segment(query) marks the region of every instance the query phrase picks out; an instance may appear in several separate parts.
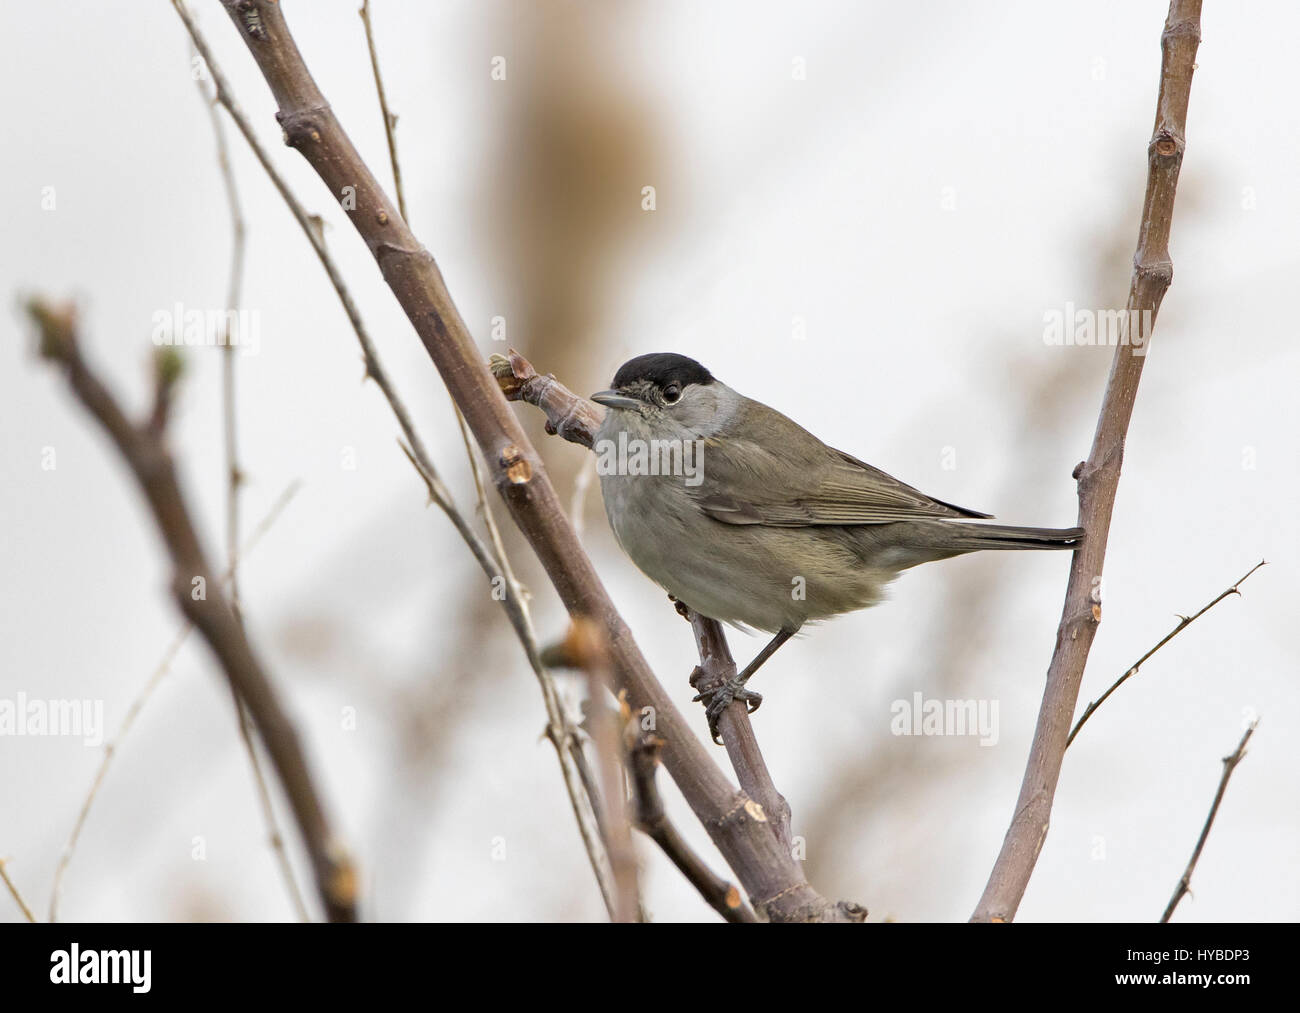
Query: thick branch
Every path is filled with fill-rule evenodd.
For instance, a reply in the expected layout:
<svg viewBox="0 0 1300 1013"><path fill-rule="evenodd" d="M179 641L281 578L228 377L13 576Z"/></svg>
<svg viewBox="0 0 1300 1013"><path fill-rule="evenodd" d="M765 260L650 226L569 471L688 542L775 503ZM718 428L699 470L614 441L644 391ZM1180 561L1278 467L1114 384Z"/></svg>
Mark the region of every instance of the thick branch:
<svg viewBox="0 0 1300 1013"><path fill-rule="evenodd" d="M41 355L63 366L71 391L107 433L127 463L150 508L173 565L173 595L181 612L200 632L215 655L232 688L251 713L285 791L313 865L317 888L328 917L333 921L355 921L357 878L349 857L331 829L296 732L221 586L221 574L209 565L180 488L165 436L166 410L180 366L169 349L158 360L156 405L151 417L142 424L133 423L81 355L74 311L33 300L28 309L39 330Z"/></svg>
<svg viewBox="0 0 1300 1013"><path fill-rule="evenodd" d="M1186 115L1200 34L1201 0L1173 0L1162 36L1162 66L1154 131L1148 149L1149 173L1128 301L1129 341L1117 346L1089 458L1077 468L1080 524L1088 535L1074 555L1063 609L1032 746L1015 814L972 920L998 922L1014 919L1047 833L1053 800L1088 654L1101 616L1098 588L1124 452L1124 443L1155 318L1173 275L1168 246L1175 194L1184 148Z"/></svg>
<svg viewBox="0 0 1300 1013"><path fill-rule="evenodd" d="M350 141L311 76L286 25L281 6L271 0L221 0L272 91L287 142L299 150L338 201L349 195L349 218L366 243L464 415L486 459L492 479L571 615L589 617L605 629L616 681L634 709L651 714L664 743L663 764L759 908L773 919L842 918L843 911L823 899L806 883L800 866L764 824L755 822L745 809L746 796L729 785L651 672L573 532L538 455L488 372L431 256L417 240Z"/></svg>

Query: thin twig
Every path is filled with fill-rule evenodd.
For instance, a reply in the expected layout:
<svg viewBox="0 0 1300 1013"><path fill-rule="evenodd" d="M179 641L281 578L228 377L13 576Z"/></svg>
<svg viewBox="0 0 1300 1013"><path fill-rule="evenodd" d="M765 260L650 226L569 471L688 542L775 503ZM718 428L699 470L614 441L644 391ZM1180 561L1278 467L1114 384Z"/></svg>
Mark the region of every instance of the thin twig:
<svg viewBox="0 0 1300 1013"><path fill-rule="evenodd" d="M369 9L369 0L363 0L362 6L358 12L363 22L367 44L379 102L384 121L386 137L394 180L394 186L399 209L403 219L409 222L396 144L396 132L397 117L389 108L378 59Z"/></svg>
<svg viewBox="0 0 1300 1013"><path fill-rule="evenodd" d="M36 923L36 919L32 911L23 898L7 872L6 863L10 860L6 858L0 858L0 876L14 900L18 905L24 915L30 923Z"/></svg>
<svg viewBox="0 0 1300 1013"><path fill-rule="evenodd" d="M1251 722L1234 753L1222 760L1224 768L1212 805L1190 860L1160 920L1161 923L1168 922L1181 899L1190 892L1190 880L1197 864L1225 793L1229 779L1236 767L1244 757L1246 747L1258 724L1257 720Z"/></svg>
<svg viewBox="0 0 1300 1013"><path fill-rule="evenodd" d="M240 535L239 495L243 482L243 472L238 456L236 397L236 347L230 339L228 315L224 319L225 334L222 344L222 406L225 462L227 477L226 504L226 552L230 594L236 617L242 622L243 609L237 570ZM216 96L202 76L197 75L196 84L209 114L215 138L217 159L230 211L232 232L232 249L226 314L238 314L241 307L247 232L223 123L217 109ZM253 737L250 715L236 694L233 698L238 730L249 762L268 838L292 905L301 922L310 921L308 909L297 883Z"/></svg>
<svg viewBox="0 0 1300 1013"><path fill-rule="evenodd" d="M1200 32L1201 0L1172 0L1161 38L1162 58L1155 124L1148 148L1147 184L1125 316L1130 328L1115 351L1088 459L1077 467L1079 522L1087 537L1074 552L1063 607L1032 744L1012 820L972 920L984 922L1012 921L1030 880L1049 828L1051 811L1088 656L1102 614L1096 584L1102 573L1127 433L1157 313L1173 276L1169 242L1177 184L1185 147L1186 118Z"/></svg>
<svg viewBox="0 0 1300 1013"><path fill-rule="evenodd" d="M1067 747L1072 743L1084 724L1091 716L1123 683L1136 674L1144 663L1197 619L1228 597L1240 594L1239 586L1257 570L1267 563L1262 560L1234 583L1192 616L1180 616L1178 624L1162 639L1143 655L1094 702L1090 702L1071 732L1067 741Z"/></svg>
<svg viewBox="0 0 1300 1013"><path fill-rule="evenodd" d="M237 102L202 33L181 0L171 0L215 82L218 102L227 110L303 230L332 283L361 346L368 376L374 380L394 413L407 444L403 448L427 486L430 498L447 516L488 577L493 587L502 586L505 610L540 685L547 714L547 737L558 753L565 785L579 825L579 831L593 868L600 868L603 860L599 835L594 831L593 801L586 796L568 744L576 734L562 707L551 676L541 664L525 591L509 568L499 534L488 510L483 513L498 552L490 552L458 508L436 469L378 355L347 288L324 243L323 236L274 165ZM471 454L471 467L477 469L477 461Z"/></svg>

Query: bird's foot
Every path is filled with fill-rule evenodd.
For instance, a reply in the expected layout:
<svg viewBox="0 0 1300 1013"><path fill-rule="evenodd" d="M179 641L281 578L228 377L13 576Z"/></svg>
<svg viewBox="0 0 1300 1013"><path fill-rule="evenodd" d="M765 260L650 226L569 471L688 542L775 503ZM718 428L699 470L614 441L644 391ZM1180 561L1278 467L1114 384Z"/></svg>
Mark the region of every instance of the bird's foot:
<svg viewBox="0 0 1300 1013"><path fill-rule="evenodd" d="M716 744L722 744L718 729L718 723L722 715L733 702L740 701L746 705L748 713L752 713L758 709L763 699L762 695L745 687L745 680L737 675L715 687L703 690L693 698L693 702L704 702L706 706L706 716L711 737ZM691 678L692 685L697 685L697 679L703 672L697 667Z"/></svg>

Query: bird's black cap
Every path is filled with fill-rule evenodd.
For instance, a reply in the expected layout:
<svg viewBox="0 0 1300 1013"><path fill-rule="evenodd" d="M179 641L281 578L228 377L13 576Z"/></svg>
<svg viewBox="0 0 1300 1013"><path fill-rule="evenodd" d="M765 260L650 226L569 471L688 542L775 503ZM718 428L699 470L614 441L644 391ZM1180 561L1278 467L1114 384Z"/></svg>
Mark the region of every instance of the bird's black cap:
<svg viewBox="0 0 1300 1013"><path fill-rule="evenodd" d="M662 388L673 381L683 386L690 384L710 384L714 379L711 373L697 361L686 356L674 353L650 353L633 358L622 365L614 376L613 385L614 389L622 389L638 381L649 381Z"/></svg>

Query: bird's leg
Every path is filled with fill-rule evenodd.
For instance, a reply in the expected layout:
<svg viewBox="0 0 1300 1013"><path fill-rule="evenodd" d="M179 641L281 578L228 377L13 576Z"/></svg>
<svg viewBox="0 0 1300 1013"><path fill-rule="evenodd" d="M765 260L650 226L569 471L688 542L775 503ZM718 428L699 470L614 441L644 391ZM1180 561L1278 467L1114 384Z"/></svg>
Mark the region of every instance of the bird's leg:
<svg viewBox="0 0 1300 1013"><path fill-rule="evenodd" d="M743 671L717 688L697 695L695 701L707 700L706 713L711 734L715 742L719 741L717 723L722 714L732 702L738 700L746 704L749 714L757 710L762 701L761 694L745 689L745 683L781 646L797 632L797 628L781 628Z"/></svg>

